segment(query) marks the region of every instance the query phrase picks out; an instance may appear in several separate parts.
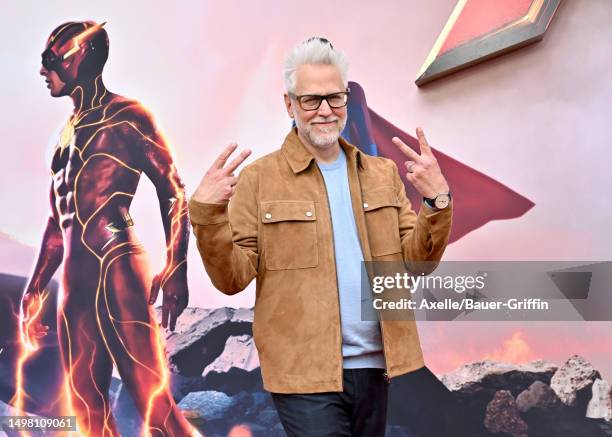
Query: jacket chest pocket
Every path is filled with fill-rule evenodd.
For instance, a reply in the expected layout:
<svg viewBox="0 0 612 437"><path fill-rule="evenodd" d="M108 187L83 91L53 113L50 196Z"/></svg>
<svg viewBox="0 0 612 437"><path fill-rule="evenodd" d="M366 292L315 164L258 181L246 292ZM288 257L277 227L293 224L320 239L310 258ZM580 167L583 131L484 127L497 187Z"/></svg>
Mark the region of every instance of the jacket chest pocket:
<svg viewBox="0 0 612 437"><path fill-rule="evenodd" d="M363 194L363 205L371 253L373 257L386 255L401 252L401 242L399 232L399 203L397 196L393 187L382 187L370 190Z"/></svg>
<svg viewBox="0 0 612 437"><path fill-rule="evenodd" d="M263 230L263 247L265 254L265 265L268 270L276 270L295 269L317 267L318 259L315 201L301 201L283 200L281 201L267 201L261 202L261 218Z"/></svg>

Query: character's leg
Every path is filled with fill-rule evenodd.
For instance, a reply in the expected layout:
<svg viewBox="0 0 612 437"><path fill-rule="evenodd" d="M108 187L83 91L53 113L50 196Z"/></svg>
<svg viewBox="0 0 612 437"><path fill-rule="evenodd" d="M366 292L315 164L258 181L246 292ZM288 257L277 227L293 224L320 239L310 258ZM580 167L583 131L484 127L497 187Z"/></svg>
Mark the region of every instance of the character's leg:
<svg viewBox="0 0 612 437"><path fill-rule="evenodd" d="M76 302L69 299L59 308L58 317L58 330L62 357L65 371L67 376L66 381L72 411L76 414L78 427L80 435L96 437L110 437L119 435L111 414L111 407L108 397L108 392L112 375L112 362L99 332L95 316L93 301L87 302ZM82 291L92 292L89 290L71 290L71 293Z"/></svg>
<svg viewBox="0 0 612 437"><path fill-rule="evenodd" d="M161 436L179 437L192 435L192 428L176 405L169 389L169 376L166 366L166 358L160 342L158 328L151 309L147 302L151 283L148 273L146 256L139 246L132 246L130 250L110 256L103 266L103 277L101 298L98 304L102 322L101 327L108 341L119 372L145 422L145 426L154 437Z"/></svg>

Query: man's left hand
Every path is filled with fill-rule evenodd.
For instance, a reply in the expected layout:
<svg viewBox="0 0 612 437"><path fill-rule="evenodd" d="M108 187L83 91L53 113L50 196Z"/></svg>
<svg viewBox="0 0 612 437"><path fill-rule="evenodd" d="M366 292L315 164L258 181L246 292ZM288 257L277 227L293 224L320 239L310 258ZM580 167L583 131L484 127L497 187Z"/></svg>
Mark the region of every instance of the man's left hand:
<svg viewBox="0 0 612 437"><path fill-rule="evenodd" d="M161 288L163 290L162 307L162 318L161 323L163 328L169 328L173 332L175 328L177 319L187 306L189 295L187 281L187 264L184 262L174 268L167 268L153 279L149 301L150 306L154 304Z"/></svg>
<svg viewBox="0 0 612 437"><path fill-rule="evenodd" d="M424 198L434 198L440 194L449 192L449 187L447 182L443 175L436 159L424 135L423 131L419 126L416 131L421 153L420 155L397 137L392 138L392 142L401 150L408 159L404 164L406 168L406 178Z"/></svg>

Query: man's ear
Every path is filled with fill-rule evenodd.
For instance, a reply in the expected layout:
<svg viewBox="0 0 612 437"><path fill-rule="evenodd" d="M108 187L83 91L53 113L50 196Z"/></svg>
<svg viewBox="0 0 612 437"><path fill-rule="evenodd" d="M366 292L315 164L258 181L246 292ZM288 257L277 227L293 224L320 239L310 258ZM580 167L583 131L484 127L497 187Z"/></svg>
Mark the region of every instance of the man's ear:
<svg viewBox="0 0 612 437"><path fill-rule="evenodd" d="M290 118L294 119L292 108L292 103L291 99L287 93L284 94L284 99L287 112Z"/></svg>

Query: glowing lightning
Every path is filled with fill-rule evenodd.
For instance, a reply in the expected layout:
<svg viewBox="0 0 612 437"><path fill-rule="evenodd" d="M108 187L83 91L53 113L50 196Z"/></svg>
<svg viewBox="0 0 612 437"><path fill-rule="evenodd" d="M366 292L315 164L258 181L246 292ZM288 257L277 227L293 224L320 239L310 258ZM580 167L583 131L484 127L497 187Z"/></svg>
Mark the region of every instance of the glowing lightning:
<svg viewBox="0 0 612 437"><path fill-rule="evenodd" d="M63 55L62 59L65 60L76 53L77 53L80 48L81 43L89 37L94 33L103 27L107 23L103 21L103 23L95 25L85 30L73 38L73 47L69 50Z"/></svg>

